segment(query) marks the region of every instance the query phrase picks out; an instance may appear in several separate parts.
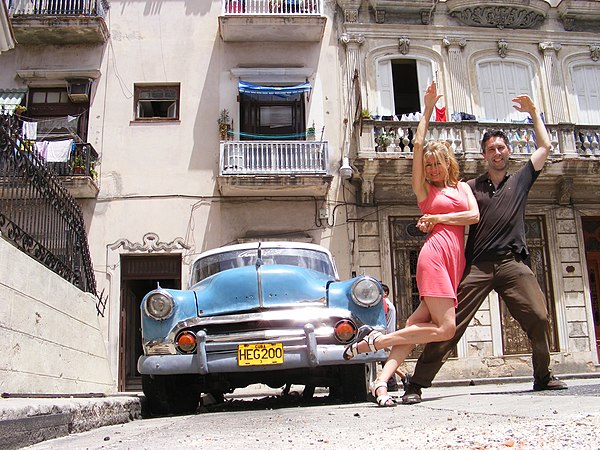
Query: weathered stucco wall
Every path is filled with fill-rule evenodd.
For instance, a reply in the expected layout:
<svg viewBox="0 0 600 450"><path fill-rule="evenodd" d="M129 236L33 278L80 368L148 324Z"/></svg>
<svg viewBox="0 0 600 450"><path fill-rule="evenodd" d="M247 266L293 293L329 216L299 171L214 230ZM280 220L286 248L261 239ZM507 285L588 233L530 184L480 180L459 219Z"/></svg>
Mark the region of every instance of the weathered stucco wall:
<svg viewBox="0 0 600 450"><path fill-rule="evenodd" d="M0 238L0 341L4 344L0 361L0 392L17 393L56 393L65 394L88 393L110 393L116 390L111 374L93 297L83 292Z"/></svg>

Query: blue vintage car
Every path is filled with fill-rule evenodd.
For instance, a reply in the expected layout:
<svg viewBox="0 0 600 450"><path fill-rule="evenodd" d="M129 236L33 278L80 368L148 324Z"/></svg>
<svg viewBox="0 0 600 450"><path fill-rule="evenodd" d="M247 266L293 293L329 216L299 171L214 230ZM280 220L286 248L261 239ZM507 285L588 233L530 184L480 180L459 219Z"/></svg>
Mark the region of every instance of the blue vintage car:
<svg viewBox="0 0 600 450"><path fill-rule="evenodd" d="M368 383L374 376L375 362L386 359L385 351L360 355L346 362L342 355L345 347L356 339L358 327L367 324L383 331L385 326L381 284L373 278L365 275L339 282L332 256L328 250L318 245L289 242L256 242L223 247L202 253L192 265L189 291L158 288L148 293L141 303L143 353L138 362L138 369L142 376L142 386L151 411L156 414L195 412L202 393L211 393L217 400L237 388L260 383L276 388L292 384L305 385L304 396L311 397L316 386L329 388L330 393L348 401L361 401L366 399Z"/></svg>

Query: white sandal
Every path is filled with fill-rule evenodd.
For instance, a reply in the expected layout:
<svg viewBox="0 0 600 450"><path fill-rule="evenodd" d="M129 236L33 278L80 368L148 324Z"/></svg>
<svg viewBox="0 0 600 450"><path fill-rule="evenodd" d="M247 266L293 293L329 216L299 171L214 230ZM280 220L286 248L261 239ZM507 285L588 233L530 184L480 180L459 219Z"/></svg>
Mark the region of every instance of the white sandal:
<svg viewBox="0 0 600 450"><path fill-rule="evenodd" d="M375 330L371 327L366 325L362 325L359 329L357 334L356 341L352 344L346 347L343 354L343 358L346 360L349 360L361 353L367 353L365 352L359 352L358 346L362 341L366 342L371 352L375 352L378 350L375 346L376 341L379 337L383 335L381 332Z"/></svg>
<svg viewBox="0 0 600 450"><path fill-rule="evenodd" d="M369 388L371 400L375 402L379 407L395 407L396 405L395 399L388 394L387 391L387 382L383 381L376 381L371 383ZM386 387L386 393L377 397L377 390L383 387Z"/></svg>

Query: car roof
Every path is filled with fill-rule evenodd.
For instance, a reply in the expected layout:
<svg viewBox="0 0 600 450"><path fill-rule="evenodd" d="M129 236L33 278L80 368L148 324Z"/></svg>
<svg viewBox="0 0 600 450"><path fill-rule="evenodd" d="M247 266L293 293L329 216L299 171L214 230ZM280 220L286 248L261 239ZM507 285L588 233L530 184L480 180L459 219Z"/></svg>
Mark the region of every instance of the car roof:
<svg viewBox="0 0 600 450"><path fill-rule="evenodd" d="M331 260L332 258L331 252L326 248L316 244L291 241L257 241L239 244L228 245L209 250L202 253L194 260L194 262L205 257L230 251L242 250L257 249L260 243L261 248L291 248L312 250L326 253Z"/></svg>

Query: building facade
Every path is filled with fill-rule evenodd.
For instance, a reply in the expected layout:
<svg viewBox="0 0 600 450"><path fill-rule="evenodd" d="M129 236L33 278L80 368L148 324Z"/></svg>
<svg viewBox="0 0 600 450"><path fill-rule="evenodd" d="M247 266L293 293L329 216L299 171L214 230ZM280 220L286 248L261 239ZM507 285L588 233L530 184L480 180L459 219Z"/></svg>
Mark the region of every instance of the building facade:
<svg viewBox="0 0 600 450"><path fill-rule="evenodd" d="M542 110L554 143L553 153L531 195L528 212L531 264L547 297L553 325L553 361L557 374L597 370L598 287L600 266L599 98L600 74L600 3L591 1L511 2L364 0L311 0L115 1L86 0L79 2L5 0L17 44L0 55L0 97L5 109L18 111L35 140L54 149L50 163L83 208L98 287L106 299L102 324L115 384L122 390L140 388L135 363L140 352L139 305L142 296L159 282L162 287L186 286L191 262L202 250L255 239L292 239L322 244L333 252L342 278L357 272L373 275L392 286L401 326L418 300L414 279L416 257L424 238L413 227L419 214L410 186L411 142L426 85L434 78L444 96L429 136L451 141L466 179L485 170L478 152L478 139L487 128L503 128L513 139L514 169L523 164L532 148L531 126L511 108L510 98L523 92L531 95ZM443 378L531 375L528 343L493 293L439 376Z"/></svg>

